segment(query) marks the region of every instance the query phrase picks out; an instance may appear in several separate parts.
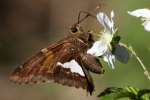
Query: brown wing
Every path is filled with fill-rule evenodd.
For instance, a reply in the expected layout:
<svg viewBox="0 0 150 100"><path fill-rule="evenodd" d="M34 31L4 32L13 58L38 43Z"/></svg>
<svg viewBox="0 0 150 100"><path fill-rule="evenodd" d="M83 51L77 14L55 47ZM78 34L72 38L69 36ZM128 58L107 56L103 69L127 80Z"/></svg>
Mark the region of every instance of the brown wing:
<svg viewBox="0 0 150 100"><path fill-rule="evenodd" d="M43 49L34 56L29 59L24 63L21 66L17 67L10 77L11 80L18 83L34 83L47 80L47 77L53 76L51 75L47 75L49 74L53 74L54 62L55 64L56 57L57 55L56 50L58 50L62 48L63 44L55 46L55 48L53 44L49 48L45 48Z"/></svg>
<svg viewBox="0 0 150 100"><path fill-rule="evenodd" d="M104 72L103 66L102 65L98 58L90 54L84 53L85 54L81 54L81 55L83 66L87 67L85 68L92 72L98 74L103 74Z"/></svg>
<svg viewBox="0 0 150 100"><path fill-rule="evenodd" d="M87 77L90 77L89 73L84 71L85 75L85 77L84 77L77 73L72 73L70 69L55 65L59 62L64 63L71 60L72 59L77 59L77 55L79 54L77 47L72 44L72 43L67 42L63 42L61 43L53 45L55 44L50 45L48 48L43 49L38 53L25 62L24 64L17 68L16 69L12 74L10 78L13 81L19 83L33 83L48 82L51 80L53 80L58 83L69 86L73 86L77 88L81 88L86 89L90 92L93 91L94 87L94 86L91 79L89 83L89 81ZM91 84L93 85L89 86L91 82ZM89 90L89 88L93 88L91 89ZM85 68L84 70L86 70Z"/></svg>

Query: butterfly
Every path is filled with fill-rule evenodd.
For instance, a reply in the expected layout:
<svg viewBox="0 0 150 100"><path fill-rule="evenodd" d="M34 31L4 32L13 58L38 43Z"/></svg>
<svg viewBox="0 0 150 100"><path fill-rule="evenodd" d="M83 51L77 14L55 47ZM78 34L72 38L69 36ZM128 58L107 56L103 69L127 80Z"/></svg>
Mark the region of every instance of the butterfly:
<svg viewBox="0 0 150 100"><path fill-rule="evenodd" d="M90 32L85 32L79 28L77 30L76 26L75 28L72 28L73 32L67 36L60 40L51 44L46 48L41 49L40 51L33 56L27 60L21 65L14 70L10 77L10 80L14 81L14 82L22 84L22 83L26 84L35 83L48 83L52 81L63 85L73 87L86 89L91 95L94 90L94 84L91 76L89 72L94 72L92 73L100 74L104 73L104 71L102 65L98 59L94 56L90 54L87 54L87 50L91 47L93 42L92 35Z"/></svg>

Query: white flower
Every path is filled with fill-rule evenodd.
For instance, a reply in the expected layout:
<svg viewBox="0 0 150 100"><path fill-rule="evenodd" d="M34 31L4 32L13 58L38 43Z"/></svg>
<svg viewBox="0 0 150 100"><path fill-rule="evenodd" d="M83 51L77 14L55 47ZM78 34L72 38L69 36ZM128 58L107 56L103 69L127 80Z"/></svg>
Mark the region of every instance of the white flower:
<svg viewBox="0 0 150 100"><path fill-rule="evenodd" d="M106 53L105 53L104 57L104 61L109 63L108 64L110 67L111 65L112 70L113 69L115 68L114 64L115 60L115 56L109 51Z"/></svg>
<svg viewBox="0 0 150 100"><path fill-rule="evenodd" d="M96 41L93 45L93 46L86 52L95 56L101 56L107 51L108 47L104 41Z"/></svg>
<svg viewBox="0 0 150 100"><path fill-rule="evenodd" d="M144 21L142 25L143 25L145 30L150 32L150 9L145 8L143 9L138 9L130 12L129 10L128 13L129 14L136 17L140 17L142 21Z"/></svg>
<svg viewBox="0 0 150 100"><path fill-rule="evenodd" d="M106 32L112 34L110 33L114 33L115 29L114 31L114 21L113 20L114 16L114 12L112 10L110 16L111 19L109 19L109 18L105 13L101 12L98 13L96 17L97 17L97 21L98 20L101 25L102 23L103 28L104 26L104 31L108 31Z"/></svg>
<svg viewBox="0 0 150 100"><path fill-rule="evenodd" d="M101 12L98 13L96 17L97 17L97 19L102 26L104 27L104 31L101 33L101 37L93 44L93 46L86 52L93 55L97 57L101 56L105 59L103 60L109 63L108 64L114 69L114 62L115 58L113 54L112 56L111 50L111 46L110 44L112 40L113 36L114 33L116 29L115 28L113 19L114 17L114 12L112 11L111 10L110 19L109 18L105 13Z"/></svg>

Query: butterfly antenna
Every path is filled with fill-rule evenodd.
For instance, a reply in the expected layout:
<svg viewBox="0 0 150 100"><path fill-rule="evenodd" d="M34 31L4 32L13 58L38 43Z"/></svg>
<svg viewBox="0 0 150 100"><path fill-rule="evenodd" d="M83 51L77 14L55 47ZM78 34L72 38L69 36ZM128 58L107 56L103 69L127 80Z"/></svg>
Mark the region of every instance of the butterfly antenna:
<svg viewBox="0 0 150 100"><path fill-rule="evenodd" d="M76 23L71 27L71 31L74 33L81 29L82 31L82 28L78 25L87 19L89 17L91 17L95 18L97 17L92 14L86 11L80 11L78 15L78 19L77 23ZM83 14L85 14L85 16L83 17L80 16Z"/></svg>
<svg viewBox="0 0 150 100"><path fill-rule="evenodd" d="M79 24L88 18L89 16L94 18L96 17L92 14L86 11L80 11L78 15L78 20L77 24ZM81 19L81 14L85 14L86 15L82 18Z"/></svg>

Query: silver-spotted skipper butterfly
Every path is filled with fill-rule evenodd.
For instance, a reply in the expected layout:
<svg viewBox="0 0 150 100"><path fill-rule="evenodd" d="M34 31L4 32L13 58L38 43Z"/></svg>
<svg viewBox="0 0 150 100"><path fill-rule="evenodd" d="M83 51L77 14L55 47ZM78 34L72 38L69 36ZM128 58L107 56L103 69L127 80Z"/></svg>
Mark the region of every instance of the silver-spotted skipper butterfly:
<svg viewBox="0 0 150 100"><path fill-rule="evenodd" d="M13 81L17 83L26 83L24 84L34 83L49 82L52 80L57 83L59 83L63 85L72 86L77 88L81 88L86 89L91 95L94 89L94 85L90 73L89 75L89 71L99 74L102 74L104 70L102 68L100 61L99 61L93 56L89 54L87 54L87 50L91 47L93 42L92 35L90 32L85 32L79 27L79 23L81 22L89 16L89 12L85 17L81 19L79 17L77 24L73 25L71 29L71 34L65 37L61 40L57 42L50 44L48 47L41 50L36 54L32 57L26 61L22 65L15 69L10 78Z"/></svg>

